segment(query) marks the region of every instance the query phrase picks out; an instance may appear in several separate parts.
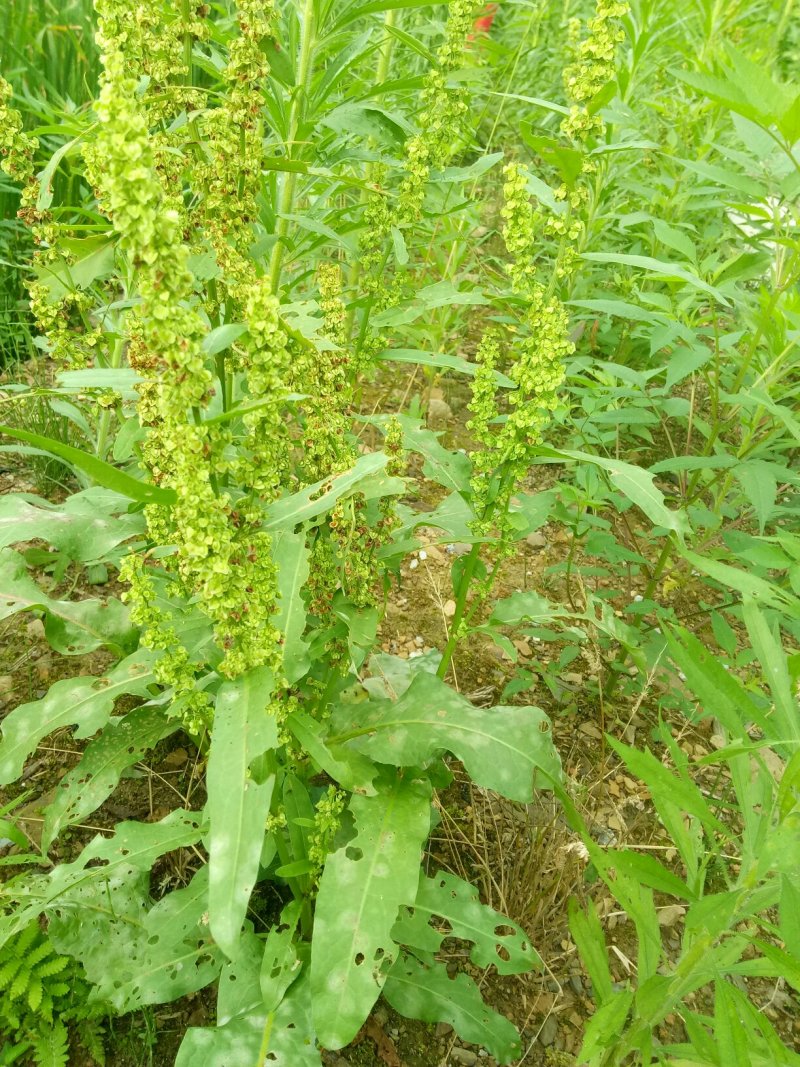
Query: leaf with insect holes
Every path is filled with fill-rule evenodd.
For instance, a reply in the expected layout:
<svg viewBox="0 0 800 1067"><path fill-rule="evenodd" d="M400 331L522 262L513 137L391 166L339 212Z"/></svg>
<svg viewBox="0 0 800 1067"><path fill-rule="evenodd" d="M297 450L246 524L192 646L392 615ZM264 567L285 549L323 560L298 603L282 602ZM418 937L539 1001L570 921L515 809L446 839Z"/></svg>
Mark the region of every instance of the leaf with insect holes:
<svg viewBox="0 0 800 1067"><path fill-rule="evenodd" d="M296 493L273 502L268 508L263 529L273 531L294 527L299 523L311 520L328 513L340 498L359 492L366 500L401 494L406 489L403 479L387 476L384 470L388 461L386 454L380 452L360 455L351 470L339 475L308 486Z"/></svg>
<svg viewBox="0 0 800 1067"><path fill-rule="evenodd" d="M56 682L42 699L18 706L4 718L2 729L3 737L0 743L0 784L7 784L20 777L26 760L43 738L56 730L72 725L77 727L74 736L79 739L88 737L107 723L113 711L115 701L120 695L148 696L148 688L155 680L152 670L157 654L141 648L133 655L123 660L103 677L79 677Z"/></svg>
<svg viewBox="0 0 800 1067"><path fill-rule="evenodd" d="M399 943L437 953L446 935L473 942L469 957L477 967L494 965L500 974L519 974L541 965L541 959L520 927L495 910L481 903L478 889L448 872L440 872L433 878L421 877L418 892L411 912L399 919L392 931L392 938ZM437 918L447 922L448 934L439 932L432 921ZM420 934L424 940L423 945L412 939Z"/></svg>
<svg viewBox="0 0 800 1067"><path fill-rule="evenodd" d="M260 968L259 982L263 1001L263 1010L270 1012L275 1011L283 999L287 990L300 974L301 962L298 958L295 942L295 932L300 919L301 909L300 901L294 899L282 910L279 923L271 928L265 941Z"/></svg>
<svg viewBox="0 0 800 1067"><path fill-rule="evenodd" d="M90 599L72 602L52 599L28 573L27 565L23 556L8 547L0 550L0 621L24 610L36 610L45 612L45 635L52 648L63 655L82 655L102 647L110 647L131 652L137 642L137 632L130 622L128 609L118 600L112 597L106 600Z"/></svg>
<svg viewBox="0 0 800 1067"><path fill-rule="evenodd" d="M147 1004L164 1004L203 988L217 978L222 960L221 951L212 943L204 916L207 905L208 868L202 867L186 887L168 893L151 907L147 872L132 872L113 882L94 882L74 890L59 900L50 914L50 936L58 949L80 959L93 986L93 999L110 1004L120 1013L136 1010Z"/></svg>
<svg viewBox="0 0 800 1067"><path fill-rule="evenodd" d="M56 505L35 496L18 494L9 494L0 499L0 548L35 538L46 542L67 555L70 560L85 562L101 559L126 540L143 533L145 526L142 513L127 514L129 499L115 492L96 486L70 496L61 504Z"/></svg>
<svg viewBox="0 0 800 1067"><path fill-rule="evenodd" d="M349 744L377 761L398 766L423 766L443 751L448 751L461 760L473 781L513 800L531 802L536 779L541 787L560 776L560 761L552 741L549 720L542 710L532 707L498 707L479 710L440 679L427 673L417 675L398 701L381 700L337 705L332 716L329 744Z"/></svg>
<svg viewBox="0 0 800 1067"><path fill-rule="evenodd" d="M273 674L266 668L256 668L237 679L223 684L217 695L207 775L209 831L209 924L215 940L230 958L234 957L251 893L257 876L264 836L264 829L275 782L274 765L260 758L276 749L278 742L277 722L269 707L274 685Z"/></svg>
<svg viewBox="0 0 800 1067"><path fill-rule="evenodd" d="M319 886L311 954L311 985L315 1030L323 1047L334 1049L344 1047L354 1038L381 992L387 966L398 952L390 934L400 906L414 900L417 891L421 853L430 828L430 784L396 778L385 783L375 797L352 796L349 807L355 821L356 837L328 857Z"/></svg>
<svg viewBox="0 0 800 1067"><path fill-rule="evenodd" d="M46 853L54 840L65 827L77 824L99 807L110 795L120 779L122 772L139 761L148 750L179 728L179 722L170 720L165 717L163 708L144 706L135 709L122 719L108 724L98 736L85 749L78 764L63 777L57 786L55 798L45 810L41 849Z"/></svg>
<svg viewBox="0 0 800 1067"><path fill-rule="evenodd" d="M384 989L384 997L393 1008L405 1017L431 1023L448 1022L463 1041L484 1046L500 1064L508 1064L519 1058L521 1051L519 1035L510 1021L486 1005L477 986L471 978L462 973L451 979L443 963L425 964L411 956L403 955L390 970Z"/></svg>
<svg viewBox="0 0 800 1067"><path fill-rule="evenodd" d="M320 1067L321 1057L316 1044L311 1018L311 999L308 980L303 976L291 988L273 1013L269 1014L261 1010L249 1011L213 1028L190 1028L186 1033L178 1052L174 1067L234 1067L240 1065L269 1064L269 1067Z"/></svg>

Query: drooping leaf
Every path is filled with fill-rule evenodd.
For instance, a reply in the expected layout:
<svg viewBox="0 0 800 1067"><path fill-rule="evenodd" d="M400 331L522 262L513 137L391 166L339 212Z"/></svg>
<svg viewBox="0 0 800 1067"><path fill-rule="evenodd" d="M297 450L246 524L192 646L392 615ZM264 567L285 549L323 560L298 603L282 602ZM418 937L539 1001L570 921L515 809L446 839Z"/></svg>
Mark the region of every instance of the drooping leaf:
<svg viewBox="0 0 800 1067"><path fill-rule="evenodd" d="M136 644L137 632L130 622L128 609L116 598L64 601L51 599L30 575L24 557L10 548L0 549L0 621L24 610L42 610L45 614L45 635L52 648L64 655L82 655L105 646L128 651Z"/></svg>
<svg viewBox="0 0 800 1067"><path fill-rule="evenodd" d="M484 1046L500 1064L509 1064L520 1057L521 1051L519 1036L513 1024L485 1004L478 988L471 978L462 973L451 979L444 964L437 962L427 965L408 955L404 955L394 965L389 973L384 990L384 997L394 1009L406 1017L431 1023L448 1022L462 1040Z"/></svg>
<svg viewBox="0 0 800 1067"><path fill-rule="evenodd" d="M652 473L634 465L606 457L573 450L562 450L540 447L537 451L542 455L556 458L571 459L601 467L609 472L612 483L655 524L682 535L689 531L688 519L683 511L669 509L665 504L663 494L655 487Z"/></svg>
<svg viewBox="0 0 800 1067"><path fill-rule="evenodd" d="M274 766L256 766L257 761L278 744L277 722L269 707L274 681L268 668L255 668L234 681L224 683L217 696L208 768L209 866L209 925L215 940L230 958L234 957L251 892L256 879L265 831L265 823L275 782Z"/></svg>
<svg viewBox="0 0 800 1067"><path fill-rule="evenodd" d="M350 806L356 828L355 837L328 857L321 879L317 901L311 956L311 987L315 1030L323 1047L335 1049L347 1045L357 1033L379 995L385 979L385 970L397 955L391 932L400 905L414 900L418 883L421 852L430 827L430 785L399 778L390 781L373 797L352 796Z"/></svg>
<svg viewBox="0 0 800 1067"><path fill-rule="evenodd" d="M440 444L436 433L423 427L418 420L401 414L397 417L403 430L403 448L419 454L424 458L423 471L425 476L448 489L460 491L464 491L468 488L471 470L469 460L464 454L447 450Z"/></svg>
<svg viewBox="0 0 800 1067"><path fill-rule="evenodd" d="M85 472L98 484L142 503L153 503L168 506L175 502L176 495L174 490L156 486L133 477L93 455L53 439L14 427L0 425L0 433L25 442L59 457L76 468Z"/></svg>
<svg viewBox="0 0 800 1067"><path fill-rule="evenodd" d="M62 778L57 788L55 798L46 809L42 834L42 849L45 853L63 828L80 822L99 807L112 792L118 782L123 771L137 762L162 739L178 729L179 723L166 718L162 707L143 706L135 709L118 722L109 723L95 740L86 747L77 765Z"/></svg>
<svg viewBox="0 0 800 1067"><path fill-rule="evenodd" d="M398 701L383 700L337 706L333 714L331 742L348 743L380 762L402 766L421 766L444 751L449 751L463 762L473 781L515 800L528 803L532 800L535 780L542 786L560 775L559 758L553 745L547 716L539 709L531 707L500 707L480 710L434 675L418 674Z"/></svg>
<svg viewBox="0 0 800 1067"><path fill-rule="evenodd" d="M69 725L76 725L75 738L87 738L107 723L113 711L115 699L122 695L146 696L155 679L152 670L157 655L147 650L141 649L117 665L103 677L81 677L57 681L42 699L19 706L7 715L2 726L3 737L0 743L0 784L9 784L21 775L25 761L45 735Z"/></svg>
<svg viewBox="0 0 800 1067"><path fill-rule="evenodd" d="M405 940L405 936L412 936L416 930L424 930L426 938L433 934L436 942L435 947L420 946L437 953L446 935L473 942L469 957L476 966L485 967L494 964L499 974L519 974L541 965L541 959L523 930L500 913L481 903L478 889L449 872L440 872L434 878L422 877L411 917L403 918L396 923L392 933L393 938L401 944L416 946L416 942ZM447 934L438 932L430 921L437 917L448 924Z"/></svg>
<svg viewBox="0 0 800 1067"><path fill-rule="evenodd" d="M582 258L592 262L626 265L640 269L646 272L680 280L689 285L711 296L725 306L731 305L729 299L718 289L710 285L691 271L676 264L666 262L647 256L608 252L588 253L582 253Z"/></svg>
<svg viewBox="0 0 800 1067"><path fill-rule="evenodd" d="M71 561L84 562L101 559L120 544L144 531L144 519L141 513L127 514L129 498L101 487L94 487L72 495L62 504L56 505L34 496L10 493L0 499L0 548L35 538L43 540L66 554Z"/></svg>

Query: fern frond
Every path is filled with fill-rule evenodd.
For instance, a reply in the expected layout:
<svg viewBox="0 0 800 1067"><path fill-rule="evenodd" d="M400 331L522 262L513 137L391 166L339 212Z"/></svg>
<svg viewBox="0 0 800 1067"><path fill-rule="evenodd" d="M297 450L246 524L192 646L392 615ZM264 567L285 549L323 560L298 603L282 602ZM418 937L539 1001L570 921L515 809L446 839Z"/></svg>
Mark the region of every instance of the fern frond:
<svg viewBox="0 0 800 1067"><path fill-rule="evenodd" d="M10 959L0 967L0 990L7 988L10 984L23 964L23 959L16 957Z"/></svg>
<svg viewBox="0 0 800 1067"><path fill-rule="evenodd" d="M67 1067L69 1055L68 1046L68 1033L66 1028L60 1021L56 1021L50 1031L40 1032L33 1041L33 1053L37 1067Z"/></svg>
<svg viewBox="0 0 800 1067"><path fill-rule="evenodd" d="M35 1013L39 1010L42 1004L43 994L43 987L41 979L35 973L31 975L30 983L27 992L27 1000L30 1010Z"/></svg>
<svg viewBox="0 0 800 1067"><path fill-rule="evenodd" d="M22 996L27 990L31 977L31 973L24 965L12 983L9 989L8 996L12 1001Z"/></svg>
<svg viewBox="0 0 800 1067"><path fill-rule="evenodd" d="M78 1033L83 1047L99 1067L105 1067L106 1059L103 1041L105 1034L102 1024L98 1018L88 1018L80 1021L78 1025Z"/></svg>
<svg viewBox="0 0 800 1067"><path fill-rule="evenodd" d="M64 956L55 956L42 962L36 969L36 973L42 978L57 974L63 971L69 964L69 958Z"/></svg>

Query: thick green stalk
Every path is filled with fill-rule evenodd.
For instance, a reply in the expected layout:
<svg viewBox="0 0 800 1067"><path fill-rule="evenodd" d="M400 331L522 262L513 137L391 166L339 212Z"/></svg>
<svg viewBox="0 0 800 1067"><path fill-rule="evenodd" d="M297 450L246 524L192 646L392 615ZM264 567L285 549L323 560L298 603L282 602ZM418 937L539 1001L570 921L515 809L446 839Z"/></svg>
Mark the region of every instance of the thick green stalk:
<svg viewBox="0 0 800 1067"><path fill-rule="evenodd" d="M316 30L315 19L315 0L305 0L301 29L300 53L297 82L294 88L290 109L287 133L287 158L293 158L299 128L303 117L311 72ZM271 253L269 273L271 289L274 294L279 291L286 238L290 223L286 216L291 214L295 195L297 173L291 171L284 174L277 210L276 231L276 241Z"/></svg>
<svg viewBox="0 0 800 1067"><path fill-rule="evenodd" d="M111 408L104 408L99 421L96 454L99 459L104 460L107 451L112 412ZM114 343L110 363L110 369L118 369L121 365L123 353L123 342L121 338L117 338Z"/></svg>

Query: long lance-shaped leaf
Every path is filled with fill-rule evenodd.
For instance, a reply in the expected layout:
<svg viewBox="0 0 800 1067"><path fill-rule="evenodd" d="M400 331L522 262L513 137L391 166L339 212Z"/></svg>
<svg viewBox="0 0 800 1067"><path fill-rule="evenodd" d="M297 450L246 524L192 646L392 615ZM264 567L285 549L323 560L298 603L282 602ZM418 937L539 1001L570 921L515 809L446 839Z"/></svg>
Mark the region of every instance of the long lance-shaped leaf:
<svg viewBox="0 0 800 1067"><path fill-rule="evenodd" d="M82 677L56 682L42 699L16 707L3 721L3 738L0 744L0 784L9 784L21 775L25 761L45 736L68 725L76 725L75 738L89 737L107 723L113 711L115 700L121 695L146 696L154 678L152 667L157 657L153 652L141 649L120 663L103 677Z"/></svg>
<svg viewBox="0 0 800 1067"><path fill-rule="evenodd" d="M118 722L108 724L98 737L87 746L79 762L60 782L54 800L46 809L42 837L42 851L46 852L57 835L66 827L80 822L99 807L111 793L117 784L123 771L139 761L160 740L179 729L179 723L166 718L162 707L143 706L135 709Z"/></svg>
<svg viewBox="0 0 800 1067"><path fill-rule="evenodd" d="M0 433L18 439L59 457L89 475L97 484L113 490L131 499L146 503L170 505L176 500L175 490L161 488L134 478L95 456L53 439L10 426L0 425Z"/></svg>
<svg viewBox="0 0 800 1067"><path fill-rule="evenodd" d="M439 679L426 674L419 674L399 700L362 702L357 705L341 705L335 710L328 744L350 742L360 751L383 763L405 766L422 766L442 751L448 751L463 762L473 781L515 800L529 803L533 798L535 778L541 787L560 775L560 762L553 744L547 715L535 707L500 707L479 710Z"/></svg>
<svg viewBox="0 0 800 1067"><path fill-rule="evenodd" d="M42 610L45 614L45 634L51 646L62 655L82 655L105 646L128 651L136 644L136 631L129 621L129 612L119 600L110 597L106 600L90 599L74 602L51 599L28 573L24 558L12 549L0 549L0 620L24 610Z"/></svg>
<svg viewBox="0 0 800 1067"><path fill-rule="evenodd" d="M304 530L297 533L289 529L277 531L272 544L272 555L278 570L279 611L272 621L283 636L283 658L284 674L289 685L294 683L306 673L311 663L307 643L303 638L307 615L302 593L309 574L309 553Z"/></svg>
<svg viewBox="0 0 800 1067"><path fill-rule="evenodd" d="M223 684L217 697L208 768L209 864L209 925L215 940L229 957L234 958L251 892L256 880L265 830L265 825L275 781L274 771L255 767L254 762L278 746L277 723L268 706L274 683L272 673L266 668L256 668L236 680Z"/></svg>
<svg viewBox="0 0 800 1067"><path fill-rule="evenodd" d="M315 1030L323 1047L335 1049L347 1045L357 1033L379 995L385 979L385 970L398 952L390 934L400 905L413 902L417 891L421 853L430 825L430 786L396 777L374 797L352 796L350 806L356 825L356 837L328 857L320 883L311 953L311 984Z"/></svg>
<svg viewBox="0 0 800 1067"><path fill-rule="evenodd" d="M493 964L500 974L518 974L542 965L541 959L523 930L500 913L480 902L478 889L448 872L441 872L432 878L422 877L412 913L395 924L391 936L400 943L437 953L446 935L473 942L470 957L474 964L483 967ZM430 921L437 917L446 920L449 928L447 934L437 931Z"/></svg>
<svg viewBox="0 0 800 1067"><path fill-rule="evenodd" d="M451 980L444 965L437 962L427 966L411 956L404 956L391 968L384 990L384 997L394 1009L406 1017L431 1023L446 1022L450 1024L462 1040L484 1046L500 1064L508 1064L518 1059L521 1053L519 1035L510 1021L487 1006L473 980L463 973Z"/></svg>
<svg viewBox="0 0 800 1067"><path fill-rule="evenodd" d="M245 1067L319 1067L322 1060L315 1041L311 1018L311 1007L308 981L302 977L291 988L274 1013L255 1011L236 1017L216 1028L189 1028L178 1052L175 1067Z"/></svg>

